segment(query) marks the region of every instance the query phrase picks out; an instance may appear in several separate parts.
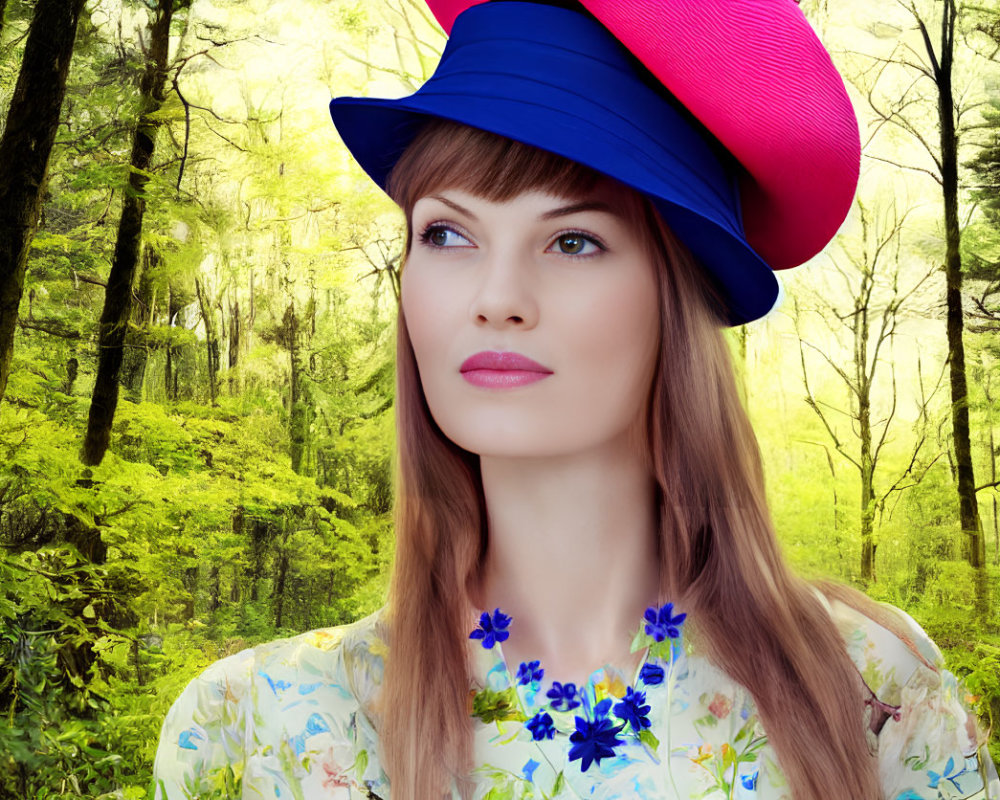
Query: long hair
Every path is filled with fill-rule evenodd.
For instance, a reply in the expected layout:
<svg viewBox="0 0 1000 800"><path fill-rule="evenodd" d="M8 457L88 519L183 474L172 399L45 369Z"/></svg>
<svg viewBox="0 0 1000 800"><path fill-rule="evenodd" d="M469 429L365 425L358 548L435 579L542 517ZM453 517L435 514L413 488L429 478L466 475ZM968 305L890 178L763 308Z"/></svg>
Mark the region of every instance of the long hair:
<svg viewBox="0 0 1000 800"><path fill-rule="evenodd" d="M760 449L739 395L722 323L722 301L706 275L648 199L636 192L633 227L643 237L658 278L661 323L659 355L648 399L645 456L656 481L660 513L661 592L691 612L698 644L709 659L751 693L770 741L797 800L873 800L880 796L876 762L865 743L862 682L816 590L792 573L782 558L766 503ZM446 794L453 779L463 797L471 790L472 744L466 636L474 613L468 590L485 553L488 532L478 457L453 444L435 424L423 395L404 315L399 311L397 347L397 421L396 552L388 598L388 651L378 717L383 760L396 800L425 800ZM407 255L412 244L411 215L416 199L443 188L458 188L499 203L533 188L569 198L581 197L602 178L594 171L556 155L457 123L436 120L426 125L396 165L387 188L407 218Z"/></svg>

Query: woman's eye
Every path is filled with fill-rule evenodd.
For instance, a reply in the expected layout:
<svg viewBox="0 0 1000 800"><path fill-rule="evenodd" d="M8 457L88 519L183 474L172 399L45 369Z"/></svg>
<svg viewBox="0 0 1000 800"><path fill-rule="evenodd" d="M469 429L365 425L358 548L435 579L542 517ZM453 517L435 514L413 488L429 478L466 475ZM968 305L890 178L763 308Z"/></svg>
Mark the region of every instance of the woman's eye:
<svg viewBox="0 0 1000 800"><path fill-rule="evenodd" d="M571 256L587 256L592 255L604 249L598 242L590 237L582 234L576 232L563 234L557 238L556 242L563 254ZM589 245L593 248L589 251L585 248Z"/></svg>
<svg viewBox="0 0 1000 800"><path fill-rule="evenodd" d="M437 223L428 226L420 233L419 238L422 244L433 249L452 249L458 247L473 246L465 236L448 225ZM589 257L607 248L592 237L578 232L570 232L558 236L553 245L558 248L560 254L571 257Z"/></svg>
<svg viewBox="0 0 1000 800"><path fill-rule="evenodd" d="M454 246L450 241L449 237L453 236L465 241L469 241L456 231L444 225L429 225L420 235L420 239L422 243L428 246L436 248L444 248Z"/></svg>

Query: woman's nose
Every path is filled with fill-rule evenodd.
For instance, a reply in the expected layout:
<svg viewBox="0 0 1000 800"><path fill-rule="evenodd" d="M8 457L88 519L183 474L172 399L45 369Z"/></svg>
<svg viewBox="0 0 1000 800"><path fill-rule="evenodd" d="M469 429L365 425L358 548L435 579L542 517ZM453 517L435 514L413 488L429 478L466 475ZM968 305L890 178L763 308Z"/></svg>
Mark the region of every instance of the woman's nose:
<svg viewBox="0 0 1000 800"><path fill-rule="evenodd" d="M498 253L484 258L481 267L481 276L470 306L470 315L477 324L498 327L513 325L520 327L533 327L538 321L538 304L528 271L517 257Z"/></svg>

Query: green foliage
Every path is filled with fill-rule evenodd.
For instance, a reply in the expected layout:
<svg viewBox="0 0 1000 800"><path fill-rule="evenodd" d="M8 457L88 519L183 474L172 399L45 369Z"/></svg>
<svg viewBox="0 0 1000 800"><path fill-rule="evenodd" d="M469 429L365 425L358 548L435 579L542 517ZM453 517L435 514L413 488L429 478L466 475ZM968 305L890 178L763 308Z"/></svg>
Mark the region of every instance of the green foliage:
<svg viewBox="0 0 1000 800"><path fill-rule="evenodd" d="M49 548L0 559L0 680L0 753L0 796L41 797L57 788L75 795L98 796L121 785L131 768L119 753L107 747L103 720L111 708L100 677L99 650L120 636L104 621L115 616L117 600L108 587L106 571L83 560L70 548Z"/></svg>
<svg viewBox="0 0 1000 800"><path fill-rule="evenodd" d="M98 468L83 469L75 456L87 406L70 395L53 403L45 376L19 370L13 405L0 422L0 536L12 553L1 565L0 613L4 663L0 674L11 676L1 688L6 725L0 732L0 751L12 754L3 767L3 787L16 796L29 796L45 787L78 796L97 797L108 791L140 792L148 781L161 719L186 682L213 660L254 643L314 627L346 623L372 611L383 602L390 537L389 517L363 510L348 493L292 472L278 444L282 428L272 408L238 415L239 398L221 398L217 409L187 402L171 407L120 401L111 453ZM83 559L69 542L88 542L103 555L103 565Z"/></svg>
<svg viewBox="0 0 1000 800"><path fill-rule="evenodd" d="M981 641L974 643L967 643L946 649L945 653L949 669L961 679L969 694L966 700L977 712L987 731L995 732L1000 722L1000 636L985 636ZM994 735L988 744L995 763L1000 763L1000 743Z"/></svg>
<svg viewBox="0 0 1000 800"><path fill-rule="evenodd" d="M514 687L510 687L500 691L484 688L477 692L473 699L472 715L478 718L485 723L508 721L524 721L528 718L520 709L520 705Z"/></svg>

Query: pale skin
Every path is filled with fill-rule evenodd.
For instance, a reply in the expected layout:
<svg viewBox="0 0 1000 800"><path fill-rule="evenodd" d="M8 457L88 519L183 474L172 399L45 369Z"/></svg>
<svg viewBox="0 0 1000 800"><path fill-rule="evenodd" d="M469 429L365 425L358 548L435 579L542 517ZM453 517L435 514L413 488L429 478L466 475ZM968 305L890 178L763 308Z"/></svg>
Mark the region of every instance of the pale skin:
<svg viewBox="0 0 1000 800"><path fill-rule="evenodd" d="M611 663L631 678L643 655L629 653L630 638L647 607L659 601L656 492L640 448L645 406L656 362L659 314L655 274L638 235L618 213L635 195L611 180L601 183L590 196L572 200L538 192L523 193L507 203L494 203L457 189L440 190L417 201L412 214L413 245L402 274L402 305L430 411L441 429L456 444L480 456L489 530L488 552L471 599L479 609L500 608L514 619L502 651L512 671L522 661L540 659L549 680L582 683L594 670ZM474 385L459 372L464 359L483 350L524 354L552 371L546 378L526 385L499 388ZM544 218L546 213L594 200L608 208L585 208Z"/></svg>

